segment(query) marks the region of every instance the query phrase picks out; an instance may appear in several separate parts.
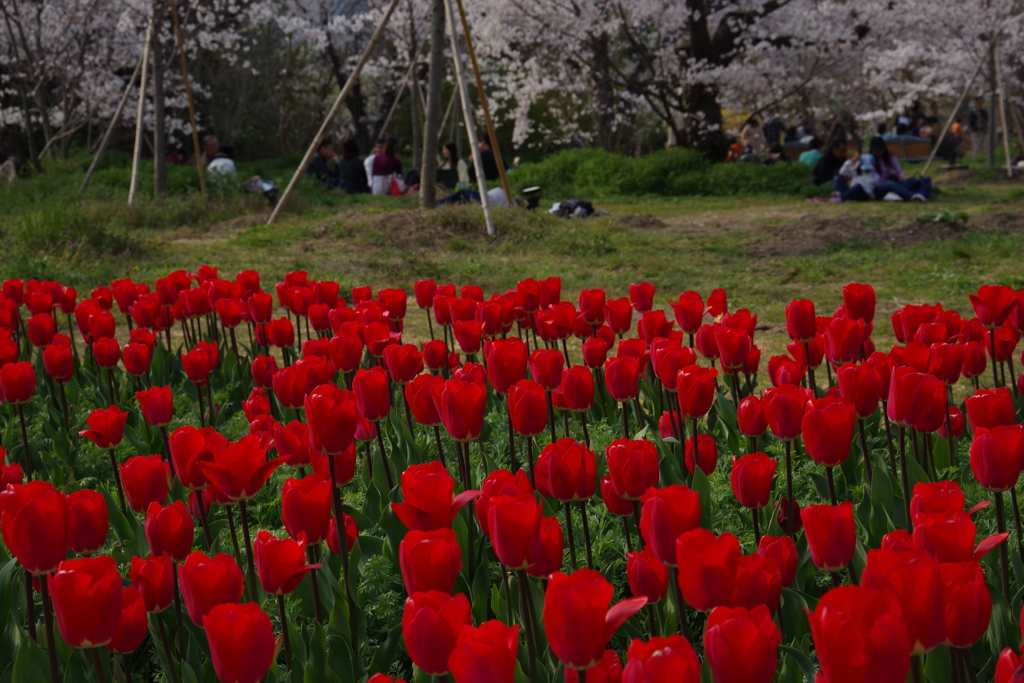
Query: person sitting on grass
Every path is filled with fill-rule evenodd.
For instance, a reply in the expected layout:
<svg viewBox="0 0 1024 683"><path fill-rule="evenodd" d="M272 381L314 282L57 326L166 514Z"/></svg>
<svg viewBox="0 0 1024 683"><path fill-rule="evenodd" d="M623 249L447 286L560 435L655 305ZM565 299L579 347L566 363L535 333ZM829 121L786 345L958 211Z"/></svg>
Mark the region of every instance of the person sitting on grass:
<svg viewBox="0 0 1024 683"><path fill-rule="evenodd" d="M315 177L324 184L328 189L337 188L339 184L339 175L338 158L330 138L324 138L321 142L317 152L310 161L305 175Z"/></svg>
<svg viewBox="0 0 1024 683"><path fill-rule="evenodd" d="M234 154L232 145L219 145L217 152L217 156L208 165L207 170L224 177L234 176L236 172L235 164L233 159Z"/></svg>
<svg viewBox="0 0 1024 683"><path fill-rule="evenodd" d="M823 143L818 137L812 137L809 143L809 149L801 153L798 160L802 164L814 168L823 155L822 149Z"/></svg>
<svg viewBox="0 0 1024 683"><path fill-rule="evenodd" d="M357 142L350 137L342 143L342 157L337 163L338 186L348 194L368 193L370 189L365 171L364 162L360 157Z"/></svg>
<svg viewBox="0 0 1024 683"><path fill-rule="evenodd" d="M374 195L390 193L390 180L393 175L401 176L403 169L401 161L396 156L397 138L391 137L385 140L382 151L374 156L372 167L372 186Z"/></svg>
<svg viewBox="0 0 1024 683"><path fill-rule="evenodd" d="M874 157L880 178L880 182L875 186L874 195L876 199L891 201L905 200L926 201L930 193L930 179L907 178L896 156L889 151L884 139L877 135L869 142L869 152Z"/></svg>
<svg viewBox="0 0 1024 683"><path fill-rule="evenodd" d="M848 149L846 140L845 136L833 138L826 153L821 156L814 168L812 176L814 184L819 186L832 183L847 160L848 154Z"/></svg>
<svg viewBox="0 0 1024 683"><path fill-rule="evenodd" d="M874 199L874 189L879 184L881 177L877 170L874 156L868 152L860 155L856 160L850 160L846 162L835 179L831 201L835 202L860 201L868 201Z"/></svg>

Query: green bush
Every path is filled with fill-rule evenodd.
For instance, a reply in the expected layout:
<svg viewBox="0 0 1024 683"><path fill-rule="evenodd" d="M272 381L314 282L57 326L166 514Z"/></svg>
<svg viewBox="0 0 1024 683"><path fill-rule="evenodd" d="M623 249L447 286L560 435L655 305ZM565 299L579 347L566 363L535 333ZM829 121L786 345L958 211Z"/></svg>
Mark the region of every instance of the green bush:
<svg viewBox="0 0 1024 683"><path fill-rule="evenodd" d="M811 197L822 193L807 182L810 175L808 168L797 164L780 164L773 166L754 164L711 164L693 150L674 148L639 157L617 155L598 149L578 149L559 152L539 163L523 164L510 175L516 189L539 185L544 188L546 197L554 199L635 196L697 196L720 197L761 195L796 197Z"/></svg>

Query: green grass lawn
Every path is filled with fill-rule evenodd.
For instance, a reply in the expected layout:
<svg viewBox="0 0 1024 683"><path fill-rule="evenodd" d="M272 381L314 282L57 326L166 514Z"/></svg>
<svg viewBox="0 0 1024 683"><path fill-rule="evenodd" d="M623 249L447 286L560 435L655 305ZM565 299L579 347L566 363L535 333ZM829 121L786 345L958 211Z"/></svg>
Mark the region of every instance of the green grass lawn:
<svg viewBox="0 0 1024 683"><path fill-rule="evenodd" d="M732 308L747 307L760 316L759 344L777 354L786 340L782 327L784 306L791 298L812 298L826 314L841 302L841 286L852 281L871 282L878 291L880 321L905 303L940 301L967 314L967 294L986 281L1024 287L1020 262L1024 241L1024 189L992 171L934 173L939 192L932 203L820 203L800 197L763 193L745 197L583 196L611 213L608 217L564 220L549 215L542 209L565 196L547 194L538 212L498 211L498 237L487 237L479 207L464 206L420 213L414 199L342 195L304 181L277 224L266 226L267 200L227 187L213 188L209 204L189 188L196 178L193 168L172 168L170 197L155 200L145 171L138 204L127 208L128 169L124 159L115 156L101 168L87 192L77 190L88 160L82 156L50 166L45 174L0 189L0 224L7 255L3 276L57 278L85 290L121 276L148 282L176 268L193 269L201 263L217 264L228 278L242 268L256 268L270 284L291 270L308 270L313 278L340 280L344 288L359 284L409 288L417 278L480 284L489 293L510 288L521 278L561 275L564 297L572 301L581 288L604 287L613 295L624 295L629 282L647 280L658 283L661 303L685 289L727 288ZM241 178L256 173L285 185L293 162L286 159L240 165ZM892 341L888 324L878 324L875 337L881 346ZM422 320L414 315L409 334L420 336Z"/></svg>

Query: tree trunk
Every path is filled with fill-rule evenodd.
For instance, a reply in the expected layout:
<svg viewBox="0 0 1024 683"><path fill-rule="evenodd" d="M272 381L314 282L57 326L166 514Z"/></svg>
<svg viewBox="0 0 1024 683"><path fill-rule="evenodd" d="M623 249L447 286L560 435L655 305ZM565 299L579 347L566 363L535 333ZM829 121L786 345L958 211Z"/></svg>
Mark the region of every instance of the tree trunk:
<svg viewBox="0 0 1024 683"><path fill-rule="evenodd" d="M419 75L415 66L411 69L410 88L412 115L412 142L414 165L419 157L422 143L421 138L421 114L419 94L420 88ZM409 59L411 63L415 63L418 51L418 42L414 17L411 10L410 17Z"/></svg>
<svg viewBox="0 0 1024 683"><path fill-rule="evenodd" d="M153 91L154 113L153 143L154 165L154 197L166 194L167 188L165 110L165 93L163 75L162 46L158 38L159 26L154 29L154 37L151 57L153 69Z"/></svg>
<svg viewBox="0 0 1024 683"><path fill-rule="evenodd" d="M35 94L35 99L36 105L39 110L44 136L44 142L48 146L48 153L51 160L56 160L56 151L55 146L49 144L53 136L53 132L48 117L48 107L45 101L41 88L37 88Z"/></svg>
<svg viewBox="0 0 1024 683"><path fill-rule="evenodd" d="M431 19L431 42L429 80L428 85L425 139L421 167L420 202L422 208L434 208L436 201L436 174L438 162L438 145L442 95L441 88L444 75L443 51L445 39L445 17L444 0L433 0Z"/></svg>
<svg viewBox="0 0 1024 683"><path fill-rule="evenodd" d="M613 87L611 75L611 59L608 53L609 49L609 38L605 32L591 40L591 50L594 55L594 68L592 72L594 80L594 94L596 101L598 142L607 152L618 152L614 134L616 97Z"/></svg>
<svg viewBox="0 0 1024 683"><path fill-rule="evenodd" d="M722 128L722 115L717 90L714 86L701 83L696 83L690 87L686 113L690 115L686 121L686 136L691 147L697 150L707 158L713 160L721 160L725 158L729 143Z"/></svg>
<svg viewBox="0 0 1024 683"><path fill-rule="evenodd" d="M19 79L18 85L27 140L28 153L29 159L33 166L36 172L43 173L43 168L39 159L32 127L30 111L26 93L23 82Z"/></svg>

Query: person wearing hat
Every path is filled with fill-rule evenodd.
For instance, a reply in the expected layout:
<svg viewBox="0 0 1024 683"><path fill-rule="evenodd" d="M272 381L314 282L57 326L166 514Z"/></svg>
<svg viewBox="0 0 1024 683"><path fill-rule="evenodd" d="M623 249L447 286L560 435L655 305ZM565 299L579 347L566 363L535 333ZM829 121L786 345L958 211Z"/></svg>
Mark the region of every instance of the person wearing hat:
<svg viewBox="0 0 1024 683"><path fill-rule="evenodd" d="M866 201L874 199L874 189L881 181L874 156L870 153L864 153L855 161L851 160L846 163L840 171L835 182L835 192L833 192L832 201Z"/></svg>

